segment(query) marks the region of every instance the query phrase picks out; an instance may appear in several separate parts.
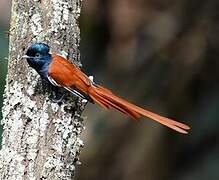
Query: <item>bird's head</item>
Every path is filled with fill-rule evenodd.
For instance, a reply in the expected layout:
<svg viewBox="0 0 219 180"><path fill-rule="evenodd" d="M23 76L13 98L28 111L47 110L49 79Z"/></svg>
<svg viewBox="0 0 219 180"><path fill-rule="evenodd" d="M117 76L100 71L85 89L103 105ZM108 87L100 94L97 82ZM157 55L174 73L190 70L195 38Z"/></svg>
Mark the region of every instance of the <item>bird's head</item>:
<svg viewBox="0 0 219 180"><path fill-rule="evenodd" d="M51 54L49 53L50 49L48 45L44 43L33 43L28 49L26 53L26 55L22 56L22 58L26 58L29 65L34 68L34 69L39 70L45 65L48 65L51 61Z"/></svg>

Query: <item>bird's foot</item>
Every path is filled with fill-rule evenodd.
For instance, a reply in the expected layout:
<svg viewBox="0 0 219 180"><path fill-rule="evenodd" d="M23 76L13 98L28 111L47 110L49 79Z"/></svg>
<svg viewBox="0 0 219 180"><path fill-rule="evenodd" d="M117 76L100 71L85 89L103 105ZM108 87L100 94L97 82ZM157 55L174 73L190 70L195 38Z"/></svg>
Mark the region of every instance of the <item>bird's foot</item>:
<svg viewBox="0 0 219 180"><path fill-rule="evenodd" d="M61 96L56 96L50 95L50 97L49 97L51 101L55 103L59 103L63 102L64 98L65 98L65 94L64 94L60 97Z"/></svg>

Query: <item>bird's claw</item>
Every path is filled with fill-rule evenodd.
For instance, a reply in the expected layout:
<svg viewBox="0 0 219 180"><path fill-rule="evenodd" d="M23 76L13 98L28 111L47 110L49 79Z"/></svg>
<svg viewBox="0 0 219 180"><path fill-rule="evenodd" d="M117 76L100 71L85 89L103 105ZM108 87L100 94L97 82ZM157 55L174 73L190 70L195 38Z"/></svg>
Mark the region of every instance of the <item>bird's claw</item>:
<svg viewBox="0 0 219 180"><path fill-rule="evenodd" d="M61 98L60 96L57 96L57 93L55 96L51 95L50 95L49 99L53 102L55 103L59 103L63 102L64 98L65 98L65 94L62 94Z"/></svg>

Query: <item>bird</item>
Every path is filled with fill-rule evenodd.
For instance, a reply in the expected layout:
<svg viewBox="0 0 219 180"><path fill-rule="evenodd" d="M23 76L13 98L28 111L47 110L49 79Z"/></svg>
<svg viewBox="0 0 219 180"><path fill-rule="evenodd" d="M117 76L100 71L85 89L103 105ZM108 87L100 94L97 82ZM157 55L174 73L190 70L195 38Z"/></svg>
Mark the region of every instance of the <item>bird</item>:
<svg viewBox="0 0 219 180"><path fill-rule="evenodd" d="M25 55L22 56L22 58L26 59L29 66L36 70L36 71L41 77L43 79L54 86L57 87L63 88L75 95L80 97L86 99L92 103L96 103L106 109L115 109L127 115L132 119L137 120L141 117L144 116L153 120L178 132L183 134L187 134L190 126L178 121L170 119L166 117L157 114L133 104L122 98L116 95L110 90L102 86L97 84L90 79L81 69L72 63L66 58L58 54L50 53L50 47L45 43L41 42L37 42L29 46L27 50Z"/></svg>

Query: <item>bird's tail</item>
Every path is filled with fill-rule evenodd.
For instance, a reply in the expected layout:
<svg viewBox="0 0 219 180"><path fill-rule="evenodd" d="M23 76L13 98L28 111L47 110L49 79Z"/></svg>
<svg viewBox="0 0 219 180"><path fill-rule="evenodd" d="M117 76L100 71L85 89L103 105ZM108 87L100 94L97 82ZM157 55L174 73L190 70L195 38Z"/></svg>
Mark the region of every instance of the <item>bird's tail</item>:
<svg viewBox="0 0 219 180"><path fill-rule="evenodd" d="M189 132L185 131L190 129L190 127L185 124L175 121L146 110L133 104L132 104L125 100L121 98L116 96L109 90L103 87L96 85L95 86L91 86L88 90L89 95L95 102L99 104L103 107L109 109L114 108L129 116L134 119L139 119L142 115L152 119L172 129L181 133L187 134Z"/></svg>

